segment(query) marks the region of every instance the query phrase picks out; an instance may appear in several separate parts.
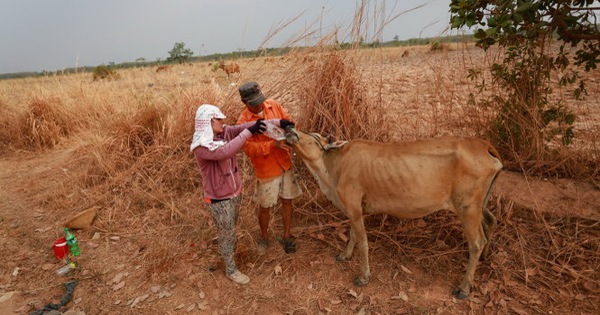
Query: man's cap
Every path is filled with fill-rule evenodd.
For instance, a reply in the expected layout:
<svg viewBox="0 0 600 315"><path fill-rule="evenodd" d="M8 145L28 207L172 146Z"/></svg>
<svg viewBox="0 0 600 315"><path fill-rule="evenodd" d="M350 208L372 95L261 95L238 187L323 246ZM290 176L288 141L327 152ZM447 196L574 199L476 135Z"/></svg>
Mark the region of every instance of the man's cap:
<svg viewBox="0 0 600 315"><path fill-rule="evenodd" d="M239 91L242 101L246 103L251 106L261 105L266 99L262 93L259 85L255 82L246 82L240 86Z"/></svg>

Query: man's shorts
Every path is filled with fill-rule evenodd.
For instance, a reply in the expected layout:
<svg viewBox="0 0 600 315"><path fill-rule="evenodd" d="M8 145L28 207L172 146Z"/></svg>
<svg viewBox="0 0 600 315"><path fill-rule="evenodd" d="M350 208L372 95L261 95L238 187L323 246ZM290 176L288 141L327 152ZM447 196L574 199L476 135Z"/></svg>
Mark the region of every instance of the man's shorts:
<svg viewBox="0 0 600 315"><path fill-rule="evenodd" d="M274 206L277 204L279 197L283 199L293 199L301 195L302 192L296 180L293 170L290 169L282 175L278 177L266 179L258 179L255 191L254 201L264 208L269 208Z"/></svg>

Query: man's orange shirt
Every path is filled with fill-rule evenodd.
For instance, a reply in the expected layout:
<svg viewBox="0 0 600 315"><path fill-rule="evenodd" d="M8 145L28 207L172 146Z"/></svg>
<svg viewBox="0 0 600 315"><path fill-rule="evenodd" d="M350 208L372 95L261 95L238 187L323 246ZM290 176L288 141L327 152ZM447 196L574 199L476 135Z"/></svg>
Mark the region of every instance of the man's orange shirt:
<svg viewBox="0 0 600 315"><path fill-rule="evenodd" d="M245 142L243 150L250 159L254 167L256 177L260 179L266 179L279 176L291 168L292 164L291 158L289 154L286 150L275 147L274 144L275 140L261 134L255 134ZM253 121L262 118L266 120L271 119L284 119L291 120L291 117L277 101L268 98L263 104L263 115L261 116L253 113L246 108L240 115L238 119L237 124Z"/></svg>

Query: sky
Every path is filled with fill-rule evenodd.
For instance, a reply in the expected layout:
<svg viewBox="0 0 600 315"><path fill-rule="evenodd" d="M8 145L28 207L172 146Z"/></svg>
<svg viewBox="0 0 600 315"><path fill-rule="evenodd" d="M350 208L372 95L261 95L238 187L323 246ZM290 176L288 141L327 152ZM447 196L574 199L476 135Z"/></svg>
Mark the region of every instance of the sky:
<svg viewBox="0 0 600 315"><path fill-rule="evenodd" d="M0 73L53 71L76 67L117 64L143 58L147 61L165 60L176 43L181 42L197 56L263 48L276 48L291 45L314 45L321 38L336 33L340 42L352 42L356 37L352 36L353 26L361 25L360 35L367 43L375 40L390 41L396 36L399 40L452 35L448 29L449 21L449 0L235 0L0 0ZM364 2L363 23L357 24L354 17L358 6Z"/></svg>

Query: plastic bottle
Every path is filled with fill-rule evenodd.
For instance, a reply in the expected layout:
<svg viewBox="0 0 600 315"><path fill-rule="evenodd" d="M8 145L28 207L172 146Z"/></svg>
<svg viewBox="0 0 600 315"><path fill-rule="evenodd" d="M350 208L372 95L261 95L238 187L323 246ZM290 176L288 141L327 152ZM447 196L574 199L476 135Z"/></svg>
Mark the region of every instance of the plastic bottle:
<svg viewBox="0 0 600 315"><path fill-rule="evenodd" d="M75 269L76 267L75 263L73 262L68 262L67 264L56 271L57 274L62 276L67 275L70 271Z"/></svg>
<svg viewBox="0 0 600 315"><path fill-rule="evenodd" d="M267 127L267 129L262 133L265 135L273 139L278 140L282 140L286 139L284 132L284 129L280 128L275 125L268 122L264 122Z"/></svg>
<svg viewBox="0 0 600 315"><path fill-rule="evenodd" d="M78 242L75 236L72 232L70 232L68 228L65 228L65 238L69 247L69 249L70 253L74 256L79 256L80 252L80 248L79 247Z"/></svg>

